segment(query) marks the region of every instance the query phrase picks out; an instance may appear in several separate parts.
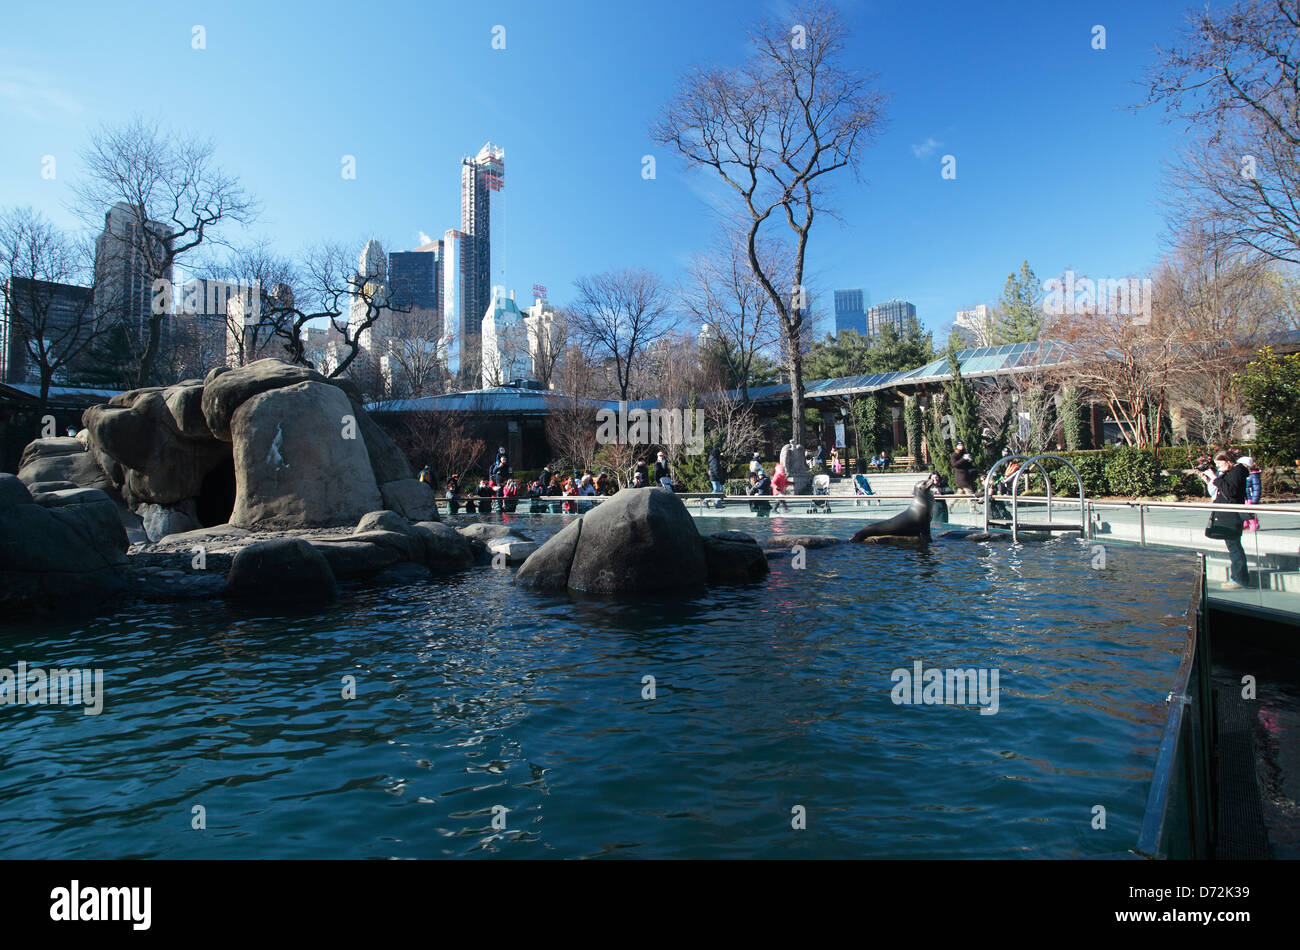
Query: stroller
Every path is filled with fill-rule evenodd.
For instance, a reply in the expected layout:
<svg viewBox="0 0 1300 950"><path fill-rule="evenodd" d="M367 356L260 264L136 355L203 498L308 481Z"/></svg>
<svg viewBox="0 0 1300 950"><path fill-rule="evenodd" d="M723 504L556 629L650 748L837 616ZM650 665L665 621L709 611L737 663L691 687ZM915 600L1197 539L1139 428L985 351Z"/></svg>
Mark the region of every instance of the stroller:
<svg viewBox="0 0 1300 950"><path fill-rule="evenodd" d="M830 496L830 477L823 473L814 477L812 481L813 496ZM815 501L808 509L808 513L830 513L830 506L828 501Z"/></svg>
<svg viewBox="0 0 1300 950"><path fill-rule="evenodd" d="M864 473L858 473L854 475L854 483L855 495L860 496L872 496L876 494L872 488L868 479Z"/></svg>

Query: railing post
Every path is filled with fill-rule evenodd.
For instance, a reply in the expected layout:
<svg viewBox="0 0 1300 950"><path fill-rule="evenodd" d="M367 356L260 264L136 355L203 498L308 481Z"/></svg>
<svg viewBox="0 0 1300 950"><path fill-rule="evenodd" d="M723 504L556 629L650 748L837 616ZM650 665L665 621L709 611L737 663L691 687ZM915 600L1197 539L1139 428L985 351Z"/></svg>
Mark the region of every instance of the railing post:
<svg viewBox="0 0 1300 950"><path fill-rule="evenodd" d="M1139 504L1140 546L1145 546L1145 504Z"/></svg>

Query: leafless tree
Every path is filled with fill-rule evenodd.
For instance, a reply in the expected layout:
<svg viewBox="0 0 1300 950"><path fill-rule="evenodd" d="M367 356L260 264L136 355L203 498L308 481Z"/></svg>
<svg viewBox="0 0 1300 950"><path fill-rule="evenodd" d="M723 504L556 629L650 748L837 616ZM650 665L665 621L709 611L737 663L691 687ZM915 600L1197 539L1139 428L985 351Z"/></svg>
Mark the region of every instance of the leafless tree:
<svg viewBox="0 0 1300 950"><path fill-rule="evenodd" d="M403 380L403 393L415 397L447 391L448 379L440 347L444 344L442 315L433 309L416 307L405 313L393 313L390 324L391 330L389 357L399 367Z"/></svg>
<svg viewBox="0 0 1300 950"><path fill-rule="evenodd" d="M668 294L658 276L640 267L577 278L575 282L578 297L568 311L570 329L579 344L593 353L608 358L613 365L620 398L627 401L640 358L646 349L665 336L672 328Z"/></svg>
<svg viewBox="0 0 1300 950"><path fill-rule="evenodd" d="M44 411L52 382L76 364L107 331L110 323L98 320L93 305L93 288L82 289L79 284L93 280L93 258L88 243L68 236L30 208L16 208L0 216L0 291L10 332L21 341L23 354L37 370L40 389L37 411ZM7 364L9 353L1 354Z"/></svg>
<svg viewBox="0 0 1300 950"><path fill-rule="evenodd" d="M589 362L579 347L570 346L560 363L561 373L556 380L556 391L547 398L550 411L545 423L547 441L560 460L579 468L591 467L598 452L596 406L592 393L593 389Z"/></svg>
<svg viewBox="0 0 1300 950"><path fill-rule="evenodd" d="M771 350L781 336L771 299L749 264L744 235L724 229L714 251L697 254L690 266L687 281L676 292L684 310L696 325L708 328L715 357L740 388L746 401L751 370L756 357ZM767 242L759 244L759 257L767 262L768 272L777 276L788 259L780 255ZM789 277L775 276L776 286L784 286L790 282Z"/></svg>
<svg viewBox="0 0 1300 950"><path fill-rule="evenodd" d="M651 134L655 140L680 152L688 166L711 169L732 189L743 208L745 246L751 269L773 304L783 337L792 387L792 425L795 442L804 442L802 358L808 302L804 288L806 248L816 214L832 212L825 204L827 176L842 168L858 169L861 150L875 134L881 122L885 98L872 88L873 77L852 71L843 63L849 35L837 12L827 3L815 2L797 10L787 22L761 21L750 34L755 50L747 62L733 69L695 69L686 75ZM760 255L760 239L783 221L788 230L791 287L780 286Z"/></svg>
<svg viewBox="0 0 1300 950"><path fill-rule="evenodd" d="M256 204L234 177L222 171L215 163L213 142L162 128L159 124L136 117L121 126L101 126L82 155L86 173L73 186L77 213L91 226L101 226L107 209L123 205L132 225L120 234L109 233L99 251L100 259L126 255L138 259L148 280L171 279L175 263L206 242L220 242L222 230L230 223L247 223L256 216ZM152 306L138 333L135 382L143 386L153 380L168 317L166 311ZM127 317L135 302L114 299L106 304Z"/></svg>
<svg viewBox="0 0 1300 950"><path fill-rule="evenodd" d="M1179 164L1175 199L1181 220L1216 219L1234 243L1279 260L1300 263L1300 209L1295 200L1300 191L1300 5L1294 0L1240 0L1228 8L1192 10L1180 42L1164 51L1147 76L1147 105L1163 104L1167 115L1178 118L1194 135Z"/></svg>

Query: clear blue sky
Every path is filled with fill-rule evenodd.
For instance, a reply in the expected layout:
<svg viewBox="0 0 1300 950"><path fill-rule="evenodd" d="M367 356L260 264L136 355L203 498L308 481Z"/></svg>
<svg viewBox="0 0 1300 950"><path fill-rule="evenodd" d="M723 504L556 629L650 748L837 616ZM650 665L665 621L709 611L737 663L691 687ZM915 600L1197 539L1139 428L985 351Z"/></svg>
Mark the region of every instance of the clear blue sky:
<svg viewBox="0 0 1300 950"><path fill-rule="evenodd" d="M557 305L567 302L575 276L640 264L674 281L691 255L708 246L714 227L704 179L649 142L648 130L682 70L692 64L735 64L746 54L745 30L761 6L742 0L636 3L559 2L239 3L11 4L0 43L0 206L29 204L71 226L69 189L91 129L141 113L164 120L178 133L215 137L221 162L263 201L264 213L252 230L290 254L316 241L381 239L389 251L414 248L421 230L435 237L459 223L459 160L490 140L506 150L504 215L495 219L494 276L527 300L533 282L546 285ZM1163 251L1162 164L1185 139L1154 111L1130 112L1156 44L1168 45L1187 9L1181 0L1060 2L844 0L840 5L853 31L852 63L877 72L890 99L887 129L865 155L863 184L843 176L834 194L843 221L821 220L810 247L810 284L830 311L830 290L863 286L873 303L896 296L913 301L926 327L942 329L959 308L996 300L1007 274L1027 258L1043 280L1070 268L1097 278L1146 274ZM944 154L956 156L957 180L939 175ZM642 179L642 155L657 157L657 178ZM356 180L340 176L343 155L356 156ZM57 178L40 175L43 155L56 156ZM1106 27L1106 50L1091 49L1095 24ZM206 29L206 49L192 49L192 26ZM506 49L491 48L496 25L505 26Z"/></svg>

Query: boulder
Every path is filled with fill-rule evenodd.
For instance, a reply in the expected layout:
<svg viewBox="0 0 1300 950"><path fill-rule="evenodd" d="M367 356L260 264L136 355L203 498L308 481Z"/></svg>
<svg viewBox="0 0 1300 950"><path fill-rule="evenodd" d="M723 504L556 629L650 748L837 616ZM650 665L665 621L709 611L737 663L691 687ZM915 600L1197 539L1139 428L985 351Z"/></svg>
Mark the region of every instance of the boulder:
<svg viewBox="0 0 1300 950"><path fill-rule="evenodd" d="M519 540L531 541L523 532L509 525L481 523L474 523L456 529L463 537L485 541L498 538L513 537Z"/></svg>
<svg viewBox="0 0 1300 950"><path fill-rule="evenodd" d="M68 490L80 489L79 486L70 481L46 481L44 482L34 482L28 485L28 489L33 495Z"/></svg>
<svg viewBox="0 0 1300 950"><path fill-rule="evenodd" d="M623 489L581 517L584 524L569 573L568 588L581 592L608 595L633 595L705 585L708 575L704 544L693 519L677 495L661 488Z"/></svg>
<svg viewBox="0 0 1300 950"><path fill-rule="evenodd" d="M212 439L214 437L206 422L202 407L203 385L201 381L193 381L168 388L163 394L164 400L176 426L181 434L191 438Z"/></svg>
<svg viewBox="0 0 1300 950"><path fill-rule="evenodd" d="M115 495L114 484L104 470L96 463L95 456L76 438L36 439L25 447L20 460L18 477L30 486L44 482L69 482L78 487L97 488Z"/></svg>
<svg viewBox="0 0 1300 950"><path fill-rule="evenodd" d="M199 495L205 476L230 457L230 446L215 439L205 432L200 437L192 438L183 433L168 405L165 391L144 391L127 405L92 406L83 415L92 447L120 464L124 470L123 494L128 504L172 505Z"/></svg>
<svg viewBox="0 0 1300 950"><path fill-rule="evenodd" d="M18 477L0 473L0 609L5 617L34 613L49 613L93 606L100 601L125 589L126 539L114 502L101 492L61 507L47 507L35 503Z"/></svg>
<svg viewBox="0 0 1300 950"><path fill-rule="evenodd" d="M379 484L409 480L414 477L409 463L404 454L386 433L370 417L359 403L352 403L353 415L369 456L374 477Z"/></svg>
<svg viewBox="0 0 1300 950"><path fill-rule="evenodd" d="M192 503L187 502L181 505L172 507L153 504L145 504L138 507L136 513L140 516L146 536L150 542L156 542L167 536L199 530L201 526L194 512Z"/></svg>
<svg viewBox="0 0 1300 950"><path fill-rule="evenodd" d="M354 530L354 534L377 530L383 530L406 534L410 534L411 524L409 520L395 512L387 510L369 512L362 517Z"/></svg>
<svg viewBox="0 0 1300 950"><path fill-rule="evenodd" d="M236 553L232 561L225 588L227 596L240 600L264 603L315 602L332 600L338 591L335 577L325 557L311 545L299 538L279 538L248 545Z"/></svg>
<svg viewBox="0 0 1300 950"><path fill-rule="evenodd" d="M425 550L425 562L431 571L441 574L456 572L473 566L477 559L470 542L448 526L439 522L424 521L412 526L415 535L421 539Z"/></svg>
<svg viewBox="0 0 1300 950"><path fill-rule="evenodd" d="M335 577L347 579L371 576L394 565L405 562L405 554L395 547L375 543L366 539L313 539L310 543L327 561Z"/></svg>
<svg viewBox="0 0 1300 950"><path fill-rule="evenodd" d="M241 403L230 420L229 432L234 444L234 462L237 490L231 524L244 527L311 527L355 524L363 515L382 508L382 501L363 440L348 435L343 419L354 410L342 390L321 382L309 381L262 391ZM219 376L213 386L243 372L237 370ZM209 424L213 424L205 390L204 405Z"/></svg>
<svg viewBox="0 0 1300 950"><path fill-rule="evenodd" d="M494 538L486 542L488 550L493 556L494 564L498 555L504 555L505 563L511 565L524 562L538 547L537 543L515 536L508 535L503 537Z"/></svg>
<svg viewBox="0 0 1300 950"><path fill-rule="evenodd" d="M384 507L411 521L435 521L439 520L436 504L436 494L430 486L413 478L404 478L393 481L383 482L379 486Z"/></svg>
<svg viewBox="0 0 1300 950"><path fill-rule="evenodd" d="M259 394L308 382L324 383L324 377L315 370L271 357L253 362L243 367L222 372L214 370L206 377L201 396L201 406L208 430L219 440L232 441L233 415L240 406ZM352 412L350 408L339 416Z"/></svg>
<svg viewBox="0 0 1300 950"><path fill-rule="evenodd" d="M709 582L722 584L745 583L760 580L769 573L768 561L755 538L738 531L724 531L703 538Z"/></svg>
<svg viewBox="0 0 1300 950"><path fill-rule="evenodd" d="M571 522L545 542L540 548L529 556L515 574L514 582L524 588L547 591L561 591L567 589L570 570L577 550L583 528L584 515Z"/></svg>
<svg viewBox="0 0 1300 950"><path fill-rule="evenodd" d="M99 489L91 488L79 488L75 486L71 488L37 492L32 490L32 498L36 503L49 508L64 507L78 504L112 502L112 498L105 492ZM61 484L59 483L39 483L43 484Z"/></svg>

